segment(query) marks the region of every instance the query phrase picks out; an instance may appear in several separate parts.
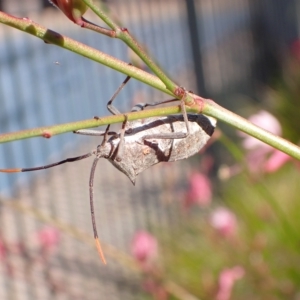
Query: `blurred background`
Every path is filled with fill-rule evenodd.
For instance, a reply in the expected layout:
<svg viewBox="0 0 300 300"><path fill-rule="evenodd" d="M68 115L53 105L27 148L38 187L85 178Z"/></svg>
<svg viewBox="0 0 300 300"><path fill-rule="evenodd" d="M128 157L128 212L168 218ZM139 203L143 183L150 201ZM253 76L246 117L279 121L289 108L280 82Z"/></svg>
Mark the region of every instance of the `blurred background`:
<svg viewBox="0 0 300 300"><path fill-rule="evenodd" d="M218 128L206 150L185 161L154 166L139 176L135 186L122 174L105 160L99 162L95 180L96 219L108 266L101 263L93 243L88 196L88 181L92 158L46 170L21 174L0 174L0 299L217 299L300 299L300 244L299 163L282 154L219 123ZM166 72L179 84L236 112L265 128L294 142L299 143L300 47L300 0L268 0L106 0L102 5L145 46ZM0 133L69 122L107 115L106 104L125 76L87 59L0 24ZM76 26L46 0L0 0L0 10L19 17L27 17L44 26L128 62L133 62L148 71L120 41L107 38ZM43 165L89 152L100 143L99 137L84 137L69 133L49 139L29 139L0 145L0 168L23 168ZM132 79L116 99L116 106L122 111L128 111L136 103L164 100L166 96ZM88 20L104 25L89 11L85 16Z"/></svg>

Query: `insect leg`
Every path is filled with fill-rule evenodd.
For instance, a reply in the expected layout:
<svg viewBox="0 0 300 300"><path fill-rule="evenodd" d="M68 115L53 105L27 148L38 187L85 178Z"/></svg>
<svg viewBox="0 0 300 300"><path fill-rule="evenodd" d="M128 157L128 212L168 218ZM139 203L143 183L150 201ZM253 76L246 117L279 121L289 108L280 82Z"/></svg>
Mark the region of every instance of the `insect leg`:
<svg viewBox="0 0 300 300"><path fill-rule="evenodd" d="M151 106L155 106L164 104L177 101L181 101L179 99L173 98L175 99L170 99L162 101L151 103L139 103L134 106L131 110L132 112L139 111L143 110L145 107Z"/></svg>
<svg viewBox="0 0 300 300"><path fill-rule="evenodd" d="M122 127L120 135L120 140L118 146L117 152L116 155L116 159L117 161L121 161L122 160L122 156L124 151L124 137L126 129L126 125L128 120L128 116L126 114L124 115L125 119L122 124Z"/></svg>
<svg viewBox="0 0 300 300"><path fill-rule="evenodd" d="M109 136L113 135L117 135L117 133L115 132L110 131L106 132L107 131L101 131L89 129L84 129L80 130L74 131L75 134L85 135L92 136L100 136L111 135Z"/></svg>
<svg viewBox="0 0 300 300"><path fill-rule="evenodd" d="M187 132L185 137L189 135L190 133L189 123L186 110L185 104L185 100L187 96L187 92L185 91L184 95L181 100L181 109L185 123L187 128Z"/></svg>
<svg viewBox="0 0 300 300"><path fill-rule="evenodd" d="M150 139L155 139L153 138L160 139L181 139L185 138L190 134L190 130L188 118L185 106L185 100L187 93L185 93L185 94L181 100L181 105L180 103L182 113L187 130L187 132L180 132L166 133L162 133L150 135L145 135L143 138L143 140ZM178 100L179 99L172 99L165 103Z"/></svg>
<svg viewBox="0 0 300 300"><path fill-rule="evenodd" d="M181 102L181 109L183 113L183 115L187 117L183 119L185 120L185 122L187 125L188 133L178 132L180 133L172 133L149 135L145 135L142 140L154 138L169 139L181 139L186 137L189 133L189 128L188 123L187 116L184 104L184 101ZM155 106L164 104L177 101L181 101L179 99L175 98L171 99L168 99L168 100L151 103L139 103L134 106L131 111L133 112L142 110L147 107L150 106Z"/></svg>
<svg viewBox="0 0 300 300"><path fill-rule="evenodd" d="M102 249L98 235L95 217L94 203L93 198L94 190L93 192L93 187L95 171L98 161L101 156L97 155L93 162L92 168L91 169L89 183L90 203L90 209L92 222L94 237L96 245L97 250L100 257L103 263L106 264L106 262Z"/></svg>
<svg viewBox="0 0 300 300"><path fill-rule="evenodd" d="M108 102L107 105L107 109L114 115L122 113L117 109L117 108L112 105L112 103L115 99L117 96L128 82L131 78L130 76L127 76L120 86L119 87L115 92L111 98Z"/></svg>
<svg viewBox="0 0 300 300"><path fill-rule="evenodd" d="M112 105L112 103L117 96L124 87L128 82L131 78L130 76L127 76L108 102L107 104L107 108L113 115L120 114L120 112L117 108ZM117 151L116 155L116 159L121 162L124 146L124 141L125 129L127 122L128 118L127 115L123 115L125 116L125 119L122 125L122 128L120 136L120 140ZM105 134L102 143L102 145L104 145L107 139L107 134ZM106 132L108 132L110 125L108 125L106 129Z"/></svg>
<svg viewBox="0 0 300 300"><path fill-rule="evenodd" d="M84 159L94 154L94 152L91 152L80 156L69 158L66 159L58 162L47 165L37 167L29 168L25 168L7 169L0 169L0 172L11 173L22 172L26 172L39 170L46 169L60 165L68 162L72 162Z"/></svg>
<svg viewBox="0 0 300 300"><path fill-rule="evenodd" d="M114 132L109 132L110 125L108 125L105 131L99 131L95 130L85 129L74 131L74 133L83 135L96 136L104 136L101 145L103 145L106 143L108 135L114 135L118 134ZM128 76L125 79L115 92L107 104L107 108L113 115L120 114L119 110L115 107L112 104L112 103L130 79L132 77ZM119 155L118 155L120 147L118 147L118 151L117 155L119 158ZM125 125L123 124L122 128L124 127L125 129ZM127 117L126 119L125 123L126 121L127 123Z"/></svg>

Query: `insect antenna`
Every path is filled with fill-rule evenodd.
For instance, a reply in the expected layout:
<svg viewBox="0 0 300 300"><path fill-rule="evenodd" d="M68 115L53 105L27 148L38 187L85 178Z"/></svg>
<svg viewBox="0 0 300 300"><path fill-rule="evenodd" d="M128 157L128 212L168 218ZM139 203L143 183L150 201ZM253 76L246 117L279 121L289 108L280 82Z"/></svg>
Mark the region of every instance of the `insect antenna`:
<svg viewBox="0 0 300 300"><path fill-rule="evenodd" d="M106 262L102 249L98 235L97 230L96 222L95 217L94 203L93 198L94 191L93 190L94 179L95 171L100 156L96 156L96 157L93 162L90 174L89 184L90 204L90 209L92 222L94 237L96 245L97 250L100 257L103 263L106 264Z"/></svg>
<svg viewBox="0 0 300 300"><path fill-rule="evenodd" d="M37 167L29 168L24 168L6 169L0 169L0 172L11 173L21 172L25 172L41 170L46 169L60 165L65 163L72 162L84 159L93 155L94 152L92 152L79 156L65 159L61 161L47 165Z"/></svg>

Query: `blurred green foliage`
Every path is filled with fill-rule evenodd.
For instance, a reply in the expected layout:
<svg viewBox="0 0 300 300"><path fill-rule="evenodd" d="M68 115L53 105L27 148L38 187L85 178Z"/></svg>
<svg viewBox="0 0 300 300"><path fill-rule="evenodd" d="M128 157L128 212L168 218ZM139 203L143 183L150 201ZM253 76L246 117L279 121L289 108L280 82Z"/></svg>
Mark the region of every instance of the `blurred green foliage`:
<svg viewBox="0 0 300 300"><path fill-rule="evenodd" d="M218 181L217 187L214 191L214 198L212 204L208 207L191 207L180 224L171 230L160 228L156 235L159 241L164 272L164 277L172 280L200 299L215 299L219 288L220 273L225 269L239 266L244 269L244 276L235 282L230 299L279 299L300 299L300 163L290 160L276 172L265 174L261 172L257 174L251 174L247 168L246 155L238 146L223 135L220 140L234 159L238 171L225 180ZM283 136L297 144L300 139L300 120L299 115L300 93L300 44L299 41L299 57L289 56L284 64L284 70L274 86L266 88L266 101L265 105L270 107L270 111L278 117L283 129ZM210 217L215 208L221 206L226 207L234 213L237 219L237 231L234 237L229 238L223 236L211 225Z"/></svg>
<svg viewBox="0 0 300 300"><path fill-rule="evenodd" d="M294 143L299 143L300 137L300 120L299 116L300 96L300 41L296 41L294 44L294 50L288 55L283 64L283 70L281 76L277 79L273 85L268 91L267 96L270 109L275 113L283 128L283 136Z"/></svg>
<svg viewBox="0 0 300 300"><path fill-rule="evenodd" d="M299 252L300 244L300 201L299 168L292 163L288 163L280 171L252 181L243 173L238 175L223 183L220 189L219 204L227 206L234 212L238 219L237 234L233 239L228 239L219 235L210 225L209 216L213 206L199 213L199 208L192 211L187 215L184 224L172 232L168 232L172 239L161 238L160 242L166 277L173 280L201 299L214 299L218 289L218 275L224 269L240 265L245 271L244 277L236 282L231 299L297 299L300 295L300 256Z"/></svg>

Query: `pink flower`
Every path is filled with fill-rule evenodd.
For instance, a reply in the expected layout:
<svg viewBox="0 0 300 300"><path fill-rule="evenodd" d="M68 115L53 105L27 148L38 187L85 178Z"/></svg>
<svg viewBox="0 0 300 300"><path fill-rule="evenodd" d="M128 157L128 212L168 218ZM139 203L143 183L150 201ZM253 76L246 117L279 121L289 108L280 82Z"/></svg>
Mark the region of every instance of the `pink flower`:
<svg viewBox="0 0 300 300"><path fill-rule="evenodd" d="M247 161L249 169L252 173L267 172L274 172L282 166L290 159L289 156L258 140L254 138L243 133L240 133L240 136L244 137L243 146L248 152L247 157ZM256 114L251 116L249 119L251 122L267 130L276 135L281 135L281 128L280 124L276 118L272 115L266 111L261 111Z"/></svg>
<svg viewBox="0 0 300 300"><path fill-rule="evenodd" d="M290 49L291 53L295 59L296 58L299 62L300 60L300 40L298 39L294 41L291 45Z"/></svg>
<svg viewBox="0 0 300 300"><path fill-rule="evenodd" d="M219 288L218 292L216 296L216 300L229 300L231 295L233 286L235 282L243 277L245 272L243 268L240 266L236 266L230 269L225 269L220 273L219 278Z"/></svg>
<svg viewBox="0 0 300 300"><path fill-rule="evenodd" d="M0 241L0 259L2 260L6 258L7 252L7 247L3 241L1 239Z"/></svg>
<svg viewBox="0 0 300 300"><path fill-rule="evenodd" d="M189 207L193 205L193 204L197 204L201 206L206 206L211 203L212 193L212 189L210 179L205 175L198 172L194 172L190 175L189 182L189 189L186 196L185 203L185 207Z"/></svg>
<svg viewBox="0 0 300 300"><path fill-rule="evenodd" d="M72 21L80 26L82 26L83 22L82 15L86 12L88 8L85 3L81 0L49 0L50 2L56 6Z"/></svg>
<svg viewBox="0 0 300 300"><path fill-rule="evenodd" d="M281 126L279 122L273 115L266 111L262 110L257 113L249 117L248 120L258 126L276 135L281 135ZM245 149L250 150L252 150L259 147L273 149L272 147L264 143L257 139L242 132L238 132L240 136L244 137L243 145Z"/></svg>
<svg viewBox="0 0 300 300"><path fill-rule="evenodd" d="M213 156L208 154L204 154L206 155L203 155L201 161L200 168L203 173L208 174L212 171L215 162Z"/></svg>
<svg viewBox="0 0 300 300"><path fill-rule="evenodd" d="M274 149L267 145L265 146L267 147L261 146L263 147L258 147L249 151L247 154L247 164L250 172L254 173L255 174L259 173L264 170L263 169L265 162L272 151L274 151Z"/></svg>
<svg viewBox="0 0 300 300"><path fill-rule="evenodd" d="M148 278L144 281L143 286L144 290L151 294L154 300L165 300L169 299L169 297L168 293L164 287L163 288L162 284L160 280L154 280L156 279L149 277L151 278Z"/></svg>
<svg viewBox="0 0 300 300"><path fill-rule="evenodd" d="M53 227L47 227L37 232L37 238L40 246L45 249L50 250L51 250L57 246L59 244L60 240L60 231Z"/></svg>
<svg viewBox="0 0 300 300"><path fill-rule="evenodd" d="M157 256L158 250L157 240L150 234L144 231L140 231L135 234L135 235L132 242L131 249L132 254L137 261L141 263L145 263L153 261Z"/></svg>
<svg viewBox="0 0 300 300"><path fill-rule="evenodd" d="M212 212L212 213L210 217L210 223L213 228L217 230L218 233L225 237L231 237L235 235L237 230L237 222L236 217L231 211L226 208L221 207L216 209Z"/></svg>
<svg viewBox="0 0 300 300"><path fill-rule="evenodd" d="M271 173L276 171L287 162L292 158L288 155L276 149L275 148L273 152L271 155L267 160L264 165L264 171L268 173Z"/></svg>

